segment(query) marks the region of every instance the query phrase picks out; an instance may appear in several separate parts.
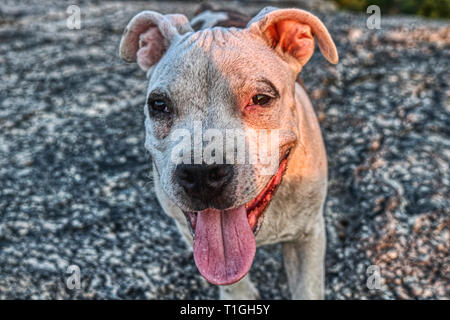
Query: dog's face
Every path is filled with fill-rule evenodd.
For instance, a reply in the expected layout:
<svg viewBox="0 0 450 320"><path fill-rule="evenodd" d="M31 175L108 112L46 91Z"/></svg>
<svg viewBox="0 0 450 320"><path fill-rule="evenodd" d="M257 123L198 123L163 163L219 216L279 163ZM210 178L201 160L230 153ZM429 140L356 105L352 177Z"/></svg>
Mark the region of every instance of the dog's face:
<svg viewBox="0 0 450 320"><path fill-rule="evenodd" d="M216 224L222 225L221 233L234 231L243 235L231 237L228 247L232 248L234 243L239 243L239 252L248 245L248 254L222 252L215 265L202 261L202 253L195 254L197 265L204 276L213 283L224 284L235 282L248 272L253 257L246 257L254 250L249 233L256 232L262 222L263 214L282 179L290 151L295 147L300 132L295 103L295 81L297 74L313 53L314 41L311 30L320 35L319 43L327 58L335 63L337 58L333 42L321 23L307 15L308 24L304 23L303 11L265 9L251 21L247 29L221 28L208 29L192 32L186 19L179 15L164 16L151 12L141 13L130 22L121 44L121 55L126 60L136 61L150 75L145 108L146 147L151 154L164 192L185 213L195 234L199 249L194 251L207 251L218 232ZM219 272L217 265L228 265ZM232 260L231 273L227 261Z"/></svg>
<svg viewBox="0 0 450 320"><path fill-rule="evenodd" d="M237 207L250 201L264 188L278 168L281 159L294 144L297 138L297 124L294 105L294 89L295 75L286 63L260 39L245 31L234 29L214 28L187 34L175 41L152 71L148 87L147 102L145 107L146 119L146 147L152 155L161 180L161 186L174 203L186 211L199 211L209 208L224 209ZM210 139L206 136L209 132L222 142L214 152L220 153L223 149L222 157L215 162L227 167L227 181L219 188L212 188L205 182L196 190L190 191L179 177L180 164L173 160L178 151L184 131L193 140L195 131L203 133L203 142L198 151L203 154L203 161L194 161L194 146L185 162L193 162L197 164L199 174L206 173L201 167L202 163L207 161L207 148ZM257 152L258 147L250 151L249 144L255 145L258 141L252 141L248 129L252 129L257 133L278 131L279 136L276 154L267 161L275 170L270 175L268 166L261 162L249 163L250 153ZM234 161L226 163L227 152L236 157L237 150L226 148L230 132L246 140L245 153L247 160L243 162ZM160 111L162 104L167 109Z"/></svg>

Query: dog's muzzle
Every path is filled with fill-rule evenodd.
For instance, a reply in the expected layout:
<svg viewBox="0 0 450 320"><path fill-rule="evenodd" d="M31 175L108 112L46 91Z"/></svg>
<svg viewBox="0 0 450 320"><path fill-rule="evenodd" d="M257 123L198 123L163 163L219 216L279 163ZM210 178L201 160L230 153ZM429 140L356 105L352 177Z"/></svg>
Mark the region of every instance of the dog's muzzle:
<svg viewBox="0 0 450 320"><path fill-rule="evenodd" d="M209 165L205 164L179 164L175 171L175 176L178 183L184 190L187 195L192 199L204 204L206 209L209 205L213 205L219 209L224 209L231 204L224 200L223 193L227 186L232 180L234 173L233 166L230 164L213 164Z"/></svg>
<svg viewBox="0 0 450 320"><path fill-rule="evenodd" d="M236 207L226 209L210 208L199 211L183 211L190 225L194 238L194 259L200 272L209 282L219 285L227 285L237 282L247 274L252 264L256 249L255 235L262 225L264 211L268 206L282 180L283 175L286 170L289 150L284 155L277 171L263 190L253 199L249 202ZM190 193L197 196L200 190L206 191L206 196L214 197L214 190L222 192L224 187L232 178L232 170L222 165L214 166L181 166L177 175L185 189L189 189Z"/></svg>

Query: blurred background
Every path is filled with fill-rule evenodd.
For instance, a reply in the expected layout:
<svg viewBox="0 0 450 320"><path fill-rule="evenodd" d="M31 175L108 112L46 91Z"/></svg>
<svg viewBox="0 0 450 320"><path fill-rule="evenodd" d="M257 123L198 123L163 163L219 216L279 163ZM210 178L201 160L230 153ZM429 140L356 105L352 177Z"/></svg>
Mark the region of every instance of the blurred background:
<svg viewBox="0 0 450 320"><path fill-rule="evenodd" d="M174 222L164 215L156 200L151 179L151 159L144 147L143 110L146 86L146 75L135 65L124 64L118 57L118 46L124 27L133 16L143 10L155 10L164 13L183 13L191 19L201 3L196 1L103 1L1 0L0 10L0 298L65 299L216 299L219 291L200 276L192 256L177 231ZM450 43L449 0L426 1L307 0L281 1L210 1L214 6L231 8L253 15L266 5L303 8L321 17L336 43L340 57L339 65L329 65L318 51L302 71L302 76L319 118L328 153L330 181L325 213L327 227L326 292L327 299L449 299L450 151L450 91L449 87ZM279 244L258 249L250 274L264 299L289 299ZM381 10L380 28L369 28L367 6L377 4ZM69 265L80 269L81 287L71 289L67 285ZM68 28L67 22L74 10L80 12L80 29Z"/></svg>
<svg viewBox="0 0 450 320"><path fill-rule="evenodd" d="M367 7L371 5L378 5L383 13L392 15L397 14L419 15L420 16L434 18L450 18L450 0L336 0L334 1L338 6L340 8L360 12L365 12Z"/></svg>

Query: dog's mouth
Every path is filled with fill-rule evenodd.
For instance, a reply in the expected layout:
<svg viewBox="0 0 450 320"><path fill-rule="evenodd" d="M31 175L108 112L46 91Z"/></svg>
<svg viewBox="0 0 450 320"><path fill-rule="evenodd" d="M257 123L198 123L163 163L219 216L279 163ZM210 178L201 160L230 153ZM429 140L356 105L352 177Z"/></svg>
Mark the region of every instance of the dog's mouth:
<svg viewBox="0 0 450 320"><path fill-rule="evenodd" d="M259 230L263 222L264 214L282 180L283 175L286 169L289 152L288 150L280 163L278 170L265 187L256 197L247 203L232 209L221 210L210 208L202 211L192 212L184 212L194 237L194 260L201 274L210 282L217 285L227 285L237 282L247 274L252 264L256 249L255 235Z"/></svg>

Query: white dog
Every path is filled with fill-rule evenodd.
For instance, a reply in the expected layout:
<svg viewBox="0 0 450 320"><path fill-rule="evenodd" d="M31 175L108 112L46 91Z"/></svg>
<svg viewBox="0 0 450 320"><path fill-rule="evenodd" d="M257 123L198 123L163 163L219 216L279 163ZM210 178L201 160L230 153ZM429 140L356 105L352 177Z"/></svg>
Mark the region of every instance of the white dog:
<svg viewBox="0 0 450 320"><path fill-rule="evenodd" d="M168 15L145 11L134 17L127 26L121 42L120 55L126 62L135 62L148 73L149 81L145 109L146 147L152 155L154 179L157 196L165 212L173 218L187 242L193 245L194 259L201 274L210 282L221 286L221 298L250 299L258 297L257 291L246 275L251 267L257 246L279 242L283 243L284 262L292 295L296 299L320 299L324 297L324 267L325 235L322 211L327 188L327 158L319 126L309 99L303 87L296 81L298 74L314 52L314 36L325 58L332 63L337 63L338 59L336 48L326 28L317 17L303 10L265 8L244 27L238 21L234 24L240 28L230 27L228 12L205 12L193 19L196 26L208 26L195 32L186 17L180 14ZM185 162L173 161L180 151L180 133L195 138L196 126L204 132L209 130L224 137L228 146L230 141L225 134L231 130L243 133L245 146L249 148L244 158L253 156L265 144L250 134L256 132L277 132L277 138L269 143L271 148L270 163L275 163L275 170L269 175L266 162L236 162L237 147L227 148L223 154L216 150L210 154L214 161L197 160L207 150L203 139L199 144L188 142L189 155L183 154ZM230 157L236 161L221 161Z"/></svg>

